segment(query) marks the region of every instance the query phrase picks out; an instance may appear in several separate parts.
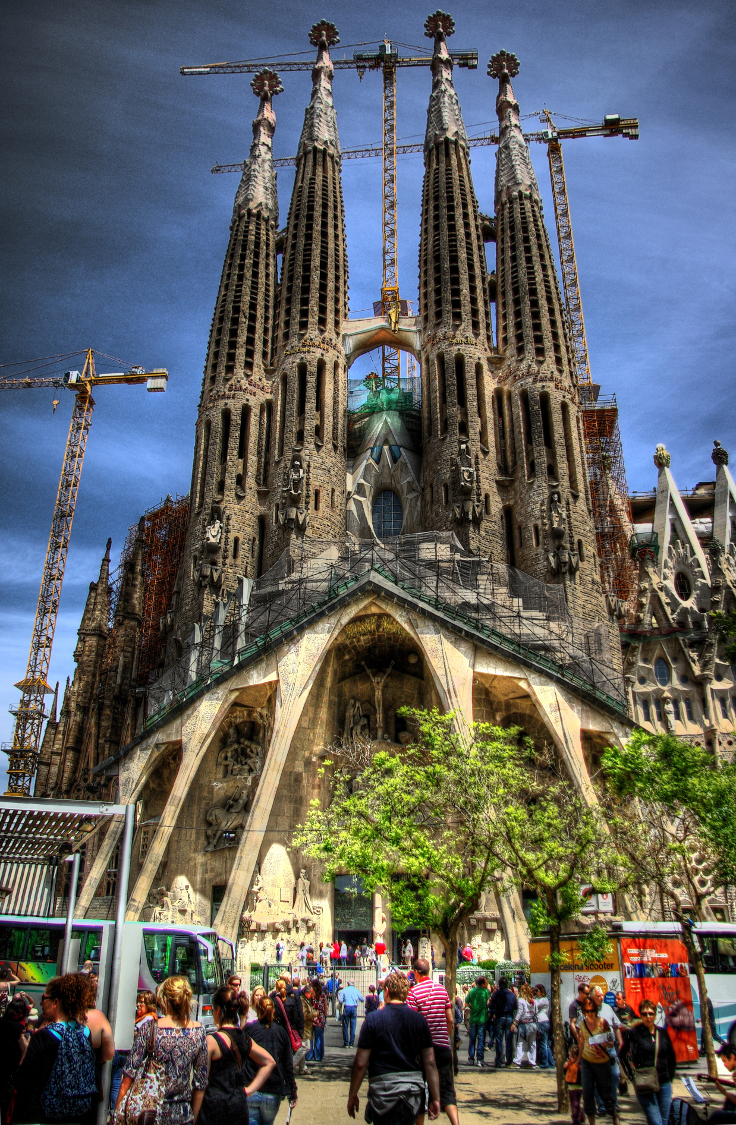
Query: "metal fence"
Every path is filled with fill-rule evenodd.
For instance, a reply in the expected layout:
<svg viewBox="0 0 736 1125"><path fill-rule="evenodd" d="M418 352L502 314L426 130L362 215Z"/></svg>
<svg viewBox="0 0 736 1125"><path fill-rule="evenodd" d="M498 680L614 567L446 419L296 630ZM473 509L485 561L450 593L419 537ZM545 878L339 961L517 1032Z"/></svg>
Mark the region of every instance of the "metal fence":
<svg viewBox="0 0 736 1125"><path fill-rule="evenodd" d="M193 631L183 653L148 690L146 726L160 720L170 708L187 699L234 665L254 659L310 620L317 617L369 575L400 596L421 603L464 630L499 647L626 714L626 699L622 676L613 668L606 625L587 622L568 612L563 586L544 583L510 566L466 554L452 532L401 536L394 540L341 542L306 540L297 554L285 552L273 567L254 585L244 580L227 602L219 602L214 614Z"/></svg>

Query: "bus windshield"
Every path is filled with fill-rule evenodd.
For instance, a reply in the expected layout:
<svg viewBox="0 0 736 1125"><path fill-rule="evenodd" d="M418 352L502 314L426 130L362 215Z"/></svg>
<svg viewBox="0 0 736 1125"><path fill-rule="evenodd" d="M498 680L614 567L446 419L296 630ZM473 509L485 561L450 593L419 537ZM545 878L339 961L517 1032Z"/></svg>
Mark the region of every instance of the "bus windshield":
<svg viewBox="0 0 736 1125"><path fill-rule="evenodd" d="M144 930L144 946L149 972L157 985L169 976L178 975L186 977L194 993L213 993L224 981L215 932L207 932L201 936L212 948L211 954L206 946L197 940L198 936L195 931L174 931L164 930Z"/></svg>
<svg viewBox="0 0 736 1125"><path fill-rule="evenodd" d="M224 983L223 972L217 942L217 934L213 932L208 932L201 935L212 949L212 960L208 961L209 950L199 942L200 961L203 981L203 991L212 994Z"/></svg>

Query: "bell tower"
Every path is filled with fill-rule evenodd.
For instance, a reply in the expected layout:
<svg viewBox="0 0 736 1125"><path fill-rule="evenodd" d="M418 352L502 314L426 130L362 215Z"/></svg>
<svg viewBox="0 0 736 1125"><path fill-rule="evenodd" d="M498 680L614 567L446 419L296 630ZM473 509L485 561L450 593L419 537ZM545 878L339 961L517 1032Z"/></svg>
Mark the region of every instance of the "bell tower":
<svg viewBox="0 0 736 1125"><path fill-rule="evenodd" d="M495 186L497 253L497 322L498 350L503 358L492 402L507 562L543 581L563 583L571 612L592 620L608 621L601 587L590 497L588 487L578 391L571 361L565 316L537 181L519 120L519 108L510 81L520 71L517 57L501 50L490 59L488 74L500 82L496 106L499 123L499 141Z"/></svg>
<svg viewBox="0 0 736 1125"><path fill-rule="evenodd" d="M274 427L269 484L269 531L264 566L270 566L285 549L297 547L302 539L341 539L345 534L347 373L341 333L347 313L347 256L341 176L341 154L332 86L334 70L328 50L340 40L334 24L323 21L310 28L310 41L318 50L312 74L313 88L298 147L296 173L286 231L275 333Z"/></svg>
<svg viewBox="0 0 736 1125"><path fill-rule="evenodd" d="M449 15L438 10L425 21L425 36L434 39L431 92L427 115L419 265L424 469L423 524L426 529L453 531L467 550L482 555L500 555L503 545L500 504L496 482L495 434L492 419L493 371L493 345L484 239L470 169L469 146L453 78L453 63L445 41L454 31L454 22Z"/></svg>
<svg viewBox="0 0 736 1125"><path fill-rule="evenodd" d="M260 103L253 125L253 140L234 202L229 241L211 328L197 422L186 545L174 595L174 633L182 642L192 623L211 613L216 600L235 589L241 577L257 578L262 565L267 517L265 489L272 429L272 404L270 374L277 281L276 252L278 205L272 143L276 122L271 99L283 90L278 74L265 68L254 76L251 86Z"/></svg>

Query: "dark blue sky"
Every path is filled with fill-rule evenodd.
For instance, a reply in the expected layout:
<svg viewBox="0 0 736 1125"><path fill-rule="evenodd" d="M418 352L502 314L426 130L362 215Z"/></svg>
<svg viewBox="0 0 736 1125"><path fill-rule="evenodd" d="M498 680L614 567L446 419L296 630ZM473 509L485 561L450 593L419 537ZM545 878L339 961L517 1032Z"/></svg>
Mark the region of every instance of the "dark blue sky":
<svg viewBox="0 0 736 1125"><path fill-rule="evenodd" d="M93 347L133 363L170 369L168 394L148 396L142 387L99 391L80 490L50 677L52 682L73 672L71 653L88 583L95 576L109 534L115 561L129 524L167 493L188 492L194 424L210 321L227 240L237 176L211 176L210 165L240 160L247 154L256 104L245 75L182 78L180 65L308 51L309 25L322 17L336 22L344 46L390 37L398 43L423 45L427 3L334 3L321 7L277 0L262 6L213 0L26 1L3 10L3 269L1 363ZM654 485L653 448L661 440L671 449L674 477L682 487L714 476L708 453L716 436L736 456L734 411L735 107L735 8L730 0L680 3L525 0L505 7L452 0L457 32L450 46L478 48L479 70L455 72L468 133L487 132L494 119L495 84L484 75L489 56L501 47L514 51L522 63L514 87L524 115L546 106L564 115L599 120L608 112L640 117L642 139L570 141L564 152L593 376L618 398L630 488L642 490ZM22 677L72 402L70 393L51 414L51 390L3 395L0 438L3 464L0 612L0 739L11 738L12 683ZM381 260L380 161L345 161L343 172L353 313L367 308L379 293ZM380 76L337 72L334 91L343 148L381 141ZM416 298L422 157L399 158L399 278L404 297ZM283 74L284 92L276 101L276 155L294 154L310 89L309 73ZM398 135L422 138L431 73L421 68L398 72ZM474 150L472 172L481 210L493 212L493 149ZM554 227L545 149L532 146L551 233ZM285 225L293 172L279 171L280 214Z"/></svg>

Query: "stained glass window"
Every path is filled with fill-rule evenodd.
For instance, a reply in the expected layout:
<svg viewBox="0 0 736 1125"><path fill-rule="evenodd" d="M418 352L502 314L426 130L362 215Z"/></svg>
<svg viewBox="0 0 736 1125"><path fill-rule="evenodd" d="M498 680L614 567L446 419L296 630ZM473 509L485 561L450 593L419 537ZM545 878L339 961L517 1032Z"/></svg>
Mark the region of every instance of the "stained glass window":
<svg viewBox="0 0 736 1125"><path fill-rule="evenodd" d="M373 504L372 515L373 526L375 533L380 540L397 536L401 533L403 522L403 512L401 503L398 496L391 490L387 489L378 494Z"/></svg>

